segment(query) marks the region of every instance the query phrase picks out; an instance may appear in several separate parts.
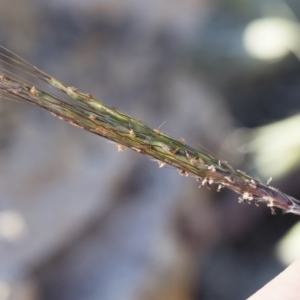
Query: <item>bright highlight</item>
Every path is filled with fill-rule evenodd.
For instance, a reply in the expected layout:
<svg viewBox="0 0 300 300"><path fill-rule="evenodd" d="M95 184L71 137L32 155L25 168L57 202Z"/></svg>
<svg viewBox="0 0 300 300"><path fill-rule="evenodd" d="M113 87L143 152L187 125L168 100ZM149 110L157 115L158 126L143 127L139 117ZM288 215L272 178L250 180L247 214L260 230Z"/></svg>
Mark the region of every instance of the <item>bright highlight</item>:
<svg viewBox="0 0 300 300"><path fill-rule="evenodd" d="M25 231L25 223L21 215L15 211L7 210L8 211L4 211L0 212L0 237L4 238L10 241L18 240L19 239L24 235Z"/></svg>
<svg viewBox="0 0 300 300"><path fill-rule="evenodd" d="M249 23L244 32L244 37L243 35L245 49L249 52L249 54L259 59L268 60L273 60L282 58L295 48L294 45L298 38L297 33L299 33L299 25L295 22L280 18L261 18L253 21Z"/></svg>

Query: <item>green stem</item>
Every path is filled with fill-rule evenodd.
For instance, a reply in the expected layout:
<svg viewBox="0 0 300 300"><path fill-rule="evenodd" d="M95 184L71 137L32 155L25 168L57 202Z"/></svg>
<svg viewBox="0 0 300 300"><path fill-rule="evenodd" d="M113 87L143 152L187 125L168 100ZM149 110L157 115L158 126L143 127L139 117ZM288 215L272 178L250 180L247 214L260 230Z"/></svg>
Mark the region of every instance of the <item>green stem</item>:
<svg viewBox="0 0 300 300"><path fill-rule="evenodd" d="M122 150L127 147L133 150L157 159L160 167L166 164L173 166L179 170L180 174L186 176L193 174L201 181L201 185L210 188L211 184L218 184L218 190L225 187L241 195L240 202L266 203L271 209L274 214L274 206L294 214L300 214L300 201L295 199L260 181L240 171L233 169L227 162L221 161L205 153L199 151L185 144L156 129L152 128L140 121L105 105L91 95L82 93L75 88L67 86L51 76L32 66L20 57L15 55L11 60L27 73L35 72L38 77L56 89L62 91L72 99L71 103L67 103L59 98L29 84L22 81L18 76L8 76L0 73L0 89L16 98L22 99L47 110L56 116L75 126L114 141L118 144L118 149Z"/></svg>

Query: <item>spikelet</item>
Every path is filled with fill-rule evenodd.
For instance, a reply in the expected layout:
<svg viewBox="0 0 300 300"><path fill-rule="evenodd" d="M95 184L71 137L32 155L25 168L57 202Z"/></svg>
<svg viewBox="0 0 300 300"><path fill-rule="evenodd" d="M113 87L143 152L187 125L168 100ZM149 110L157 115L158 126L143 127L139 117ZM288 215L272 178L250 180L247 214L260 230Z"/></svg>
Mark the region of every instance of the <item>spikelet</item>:
<svg viewBox="0 0 300 300"><path fill-rule="evenodd" d="M9 65L10 69L21 71L25 74L45 82L58 91L62 92L68 97L68 101L46 91L20 77L13 71L7 71L4 67L0 69L0 90L4 91L10 100L26 101L45 109L61 119L68 122L72 125L114 141L118 146L118 152L128 148L154 158L161 168L167 164L177 168L181 176L186 176L194 174L204 187L210 188L212 184L217 184L217 192L224 188L228 188L241 195L238 201L249 203L265 203L274 213L274 207L279 208L287 212L300 215L300 201L277 190L269 185L269 180L266 185L239 170L234 170L227 162L219 160L208 154L199 151L185 144L183 139L178 140L173 138L157 129L153 129L141 121L133 118L115 109L107 106L88 93L82 93L76 88L68 86L51 76L33 66L22 58L0 45L0 65Z"/></svg>

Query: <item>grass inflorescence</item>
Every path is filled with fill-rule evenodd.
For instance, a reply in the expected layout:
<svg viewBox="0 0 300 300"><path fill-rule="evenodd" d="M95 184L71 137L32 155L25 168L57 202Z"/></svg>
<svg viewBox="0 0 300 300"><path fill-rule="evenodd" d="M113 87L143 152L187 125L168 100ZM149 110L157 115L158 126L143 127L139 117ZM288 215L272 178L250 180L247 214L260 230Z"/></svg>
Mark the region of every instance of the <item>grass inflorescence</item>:
<svg viewBox="0 0 300 300"><path fill-rule="evenodd" d="M217 184L217 191L227 188L239 194L239 202L256 203L266 203L274 213L274 206L287 212L300 215L300 201L283 193L276 189L238 170L233 169L227 162L219 160L212 156L195 149L157 129L152 128L141 121L133 118L115 109L108 107L90 94L81 92L76 88L68 86L51 76L33 66L22 58L0 45L0 61L3 66L0 72L0 89L8 94L9 99L23 100L47 110L56 116L75 126L101 136L117 143L118 151L128 148L140 153L153 157L158 161L159 167L170 165L178 169L180 174L184 176L191 174L195 175L201 186L209 187L213 184ZM58 92L62 92L69 97L56 96L60 93L52 94L18 76L17 71L37 78L53 87ZM11 70L5 69L6 64Z"/></svg>

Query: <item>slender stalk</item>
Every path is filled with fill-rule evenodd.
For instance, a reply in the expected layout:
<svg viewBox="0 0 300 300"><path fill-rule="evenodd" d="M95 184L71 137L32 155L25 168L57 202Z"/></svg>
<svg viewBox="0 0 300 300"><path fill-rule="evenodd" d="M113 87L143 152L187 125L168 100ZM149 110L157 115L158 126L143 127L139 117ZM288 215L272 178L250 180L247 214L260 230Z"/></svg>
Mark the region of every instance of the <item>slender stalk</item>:
<svg viewBox="0 0 300 300"><path fill-rule="evenodd" d="M200 186L205 186L209 188L213 184L218 185L218 192L223 188L227 188L241 195L238 201L258 204L263 201L274 212L274 206L287 212L300 215L300 201L283 193L276 189L238 170L234 170L227 162L219 160L208 154L198 151L187 145L183 141L175 139L160 131L150 127L144 123L105 105L91 95L79 92L76 88L67 86L58 80L33 66L20 57L0 45L0 63L6 64L27 74L37 77L59 91L69 96L68 101L45 91L24 80L16 75L16 71L9 71L3 68L0 72L0 90L4 91L11 97L31 103L47 110L56 116L75 126L106 138L117 143L119 151L129 148L135 151L152 157L158 160L159 168L167 164L173 166L178 169L181 175L186 176L193 173L200 182Z"/></svg>

